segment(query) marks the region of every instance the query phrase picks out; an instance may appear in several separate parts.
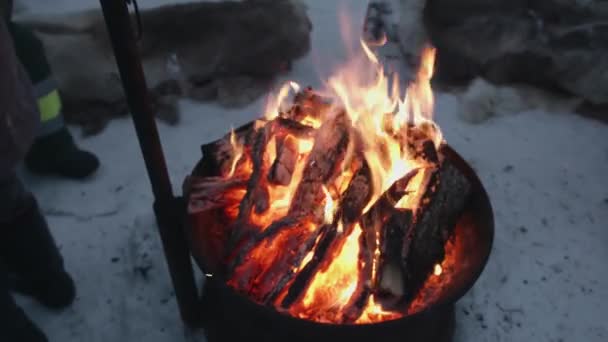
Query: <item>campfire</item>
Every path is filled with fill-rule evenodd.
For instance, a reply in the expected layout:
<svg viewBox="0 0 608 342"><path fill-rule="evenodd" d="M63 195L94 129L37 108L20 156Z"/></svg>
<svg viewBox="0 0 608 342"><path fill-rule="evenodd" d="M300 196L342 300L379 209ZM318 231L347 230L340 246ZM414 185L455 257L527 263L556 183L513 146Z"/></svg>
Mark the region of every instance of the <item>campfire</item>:
<svg viewBox="0 0 608 342"><path fill-rule="evenodd" d="M443 152L445 145L440 129L432 119L433 95L430 85L436 51L431 47L425 48L416 75L402 93L397 75L387 74L367 44L361 42L360 53L330 78L325 90L302 89L296 82L288 82L271 98L262 118L231 132L221 139L204 147L206 177L194 175L185 181L190 214L203 231L205 267L209 277L220 278L235 290L253 301L294 317L317 322L339 324L365 324L397 319L424 309L436 299L434 295L450 278L459 250L457 223L472 190L469 181Z"/></svg>

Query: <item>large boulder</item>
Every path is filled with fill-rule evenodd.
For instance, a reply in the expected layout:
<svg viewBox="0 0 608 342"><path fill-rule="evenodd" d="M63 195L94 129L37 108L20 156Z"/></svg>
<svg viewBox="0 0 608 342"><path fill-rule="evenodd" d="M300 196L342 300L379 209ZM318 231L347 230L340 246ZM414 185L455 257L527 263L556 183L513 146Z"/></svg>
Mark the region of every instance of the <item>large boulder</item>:
<svg viewBox="0 0 608 342"><path fill-rule="evenodd" d="M608 2L599 0L540 0L536 1L518 0L427 0L424 10L424 24L429 37L438 50L437 78L452 83L467 82L479 76L495 84L525 83L566 92L584 99L587 103L597 106L608 105L608 23Z"/></svg>
<svg viewBox="0 0 608 342"><path fill-rule="evenodd" d="M215 100L222 105L230 107L242 106L250 103L267 92L276 76L289 70L292 62L306 55L310 48L311 23L304 3L299 0L250 0L246 1L197 1L140 9L143 34L137 42L153 106L158 117L171 124L178 123L178 99L183 98L205 101ZM94 134L103 129L109 119L126 114L127 106L102 12L97 9L58 14L44 13L28 13L12 18L15 22L32 30L42 42L62 96L65 120L82 126L85 134Z"/></svg>

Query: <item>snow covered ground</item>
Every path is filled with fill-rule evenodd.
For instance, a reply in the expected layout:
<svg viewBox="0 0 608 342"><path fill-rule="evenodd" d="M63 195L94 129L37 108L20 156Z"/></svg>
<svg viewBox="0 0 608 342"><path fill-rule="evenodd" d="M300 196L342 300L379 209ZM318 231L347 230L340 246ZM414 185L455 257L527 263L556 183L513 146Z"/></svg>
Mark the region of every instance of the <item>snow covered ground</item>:
<svg viewBox="0 0 608 342"><path fill-rule="evenodd" d="M608 267L608 126L575 115L529 112L496 118L480 125L470 125L459 120L455 97L438 93L436 117L449 143L475 167L489 192L495 212L496 236L492 256L481 278L457 306L457 341L608 341ZM41 308L27 298L19 298L19 303L47 333L51 341L69 342L74 341L205 341L201 334L186 334L179 319L151 208L152 195L132 123L126 119L113 121L101 135L79 141L81 145L97 153L103 166L93 179L82 182L59 181L24 174L25 181L38 197L78 286L78 297L72 308L58 314ZM226 110L214 105L184 102L182 121L178 127L159 126L175 192L200 156L200 144L216 139L229 130L259 115L263 103L261 99L244 110ZM343 58L334 1L307 0L313 25L313 53L297 62L288 77L304 84L319 85L315 65L328 65ZM96 0L25 0L28 10L53 11L98 6ZM362 19L367 0L353 1L348 2L355 9L354 16ZM139 0L142 6L174 2Z"/></svg>

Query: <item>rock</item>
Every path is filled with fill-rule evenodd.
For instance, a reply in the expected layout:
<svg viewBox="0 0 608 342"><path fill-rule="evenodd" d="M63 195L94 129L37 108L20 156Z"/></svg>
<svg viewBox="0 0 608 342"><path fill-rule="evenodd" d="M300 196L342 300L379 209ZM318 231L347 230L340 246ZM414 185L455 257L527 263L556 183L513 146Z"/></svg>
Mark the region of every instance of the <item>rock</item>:
<svg viewBox="0 0 608 342"><path fill-rule="evenodd" d="M400 6L398 30L398 38L401 50L411 64L414 61L418 61L420 56L420 52L428 39L423 24L423 8L424 10L426 0L400 0Z"/></svg>
<svg viewBox="0 0 608 342"><path fill-rule="evenodd" d="M531 110L544 110L552 112L561 112L574 110L580 103L578 99L559 96L530 86L520 85L515 86L499 85L495 85L479 77L472 81L463 93L457 93L457 98L460 104L459 113L462 119L467 122L477 124L495 116L504 116Z"/></svg>
<svg viewBox="0 0 608 342"><path fill-rule="evenodd" d="M142 8L140 12L143 25L143 33L138 45L146 80L161 118L170 123L178 122L177 100L184 97L199 100L217 99L221 105L240 106L258 99L266 89L258 85L283 73L291 63L307 54L310 48L310 35L312 25L307 15L306 6L298 0L252 0L239 2L235 1L192 2L166 5L152 8ZM42 42L62 96L66 121L85 127L91 126L90 134L101 131L107 121L126 112L116 105L126 103L102 12L98 9L61 14L47 13L14 16L13 21L31 29Z"/></svg>
<svg viewBox="0 0 608 342"><path fill-rule="evenodd" d="M223 106L227 108L238 108L249 104L267 92L270 88L272 83L272 79L254 78L246 76L236 76L218 79L216 83L217 87L217 101Z"/></svg>
<svg viewBox="0 0 608 342"><path fill-rule="evenodd" d="M581 98L594 105L608 105L608 49L608 5L600 0L546 0L530 2L521 0L465 0L461 1L441 0L428 0L424 9L424 25L432 42L438 49L437 76L440 80L450 83L467 82L479 76L492 83L499 85L521 83L542 87L549 90L564 92Z"/></svg>

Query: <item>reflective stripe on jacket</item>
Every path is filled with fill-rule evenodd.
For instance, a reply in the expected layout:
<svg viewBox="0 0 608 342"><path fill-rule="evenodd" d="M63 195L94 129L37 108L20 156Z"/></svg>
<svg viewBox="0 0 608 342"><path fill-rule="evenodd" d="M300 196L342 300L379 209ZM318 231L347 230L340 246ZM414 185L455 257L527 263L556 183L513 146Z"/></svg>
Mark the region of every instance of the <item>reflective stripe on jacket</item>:
<svg viewBox="0 0 608 342"><path fill-rule="evenodd" d="M44 136L55 132L64 126L63 117L61 114L62 106L61 100L56 83L51 77L35 84L34 85L34 94L37 99L38 109L40 113L40 119L42 126L38 136Z"/></svg>

